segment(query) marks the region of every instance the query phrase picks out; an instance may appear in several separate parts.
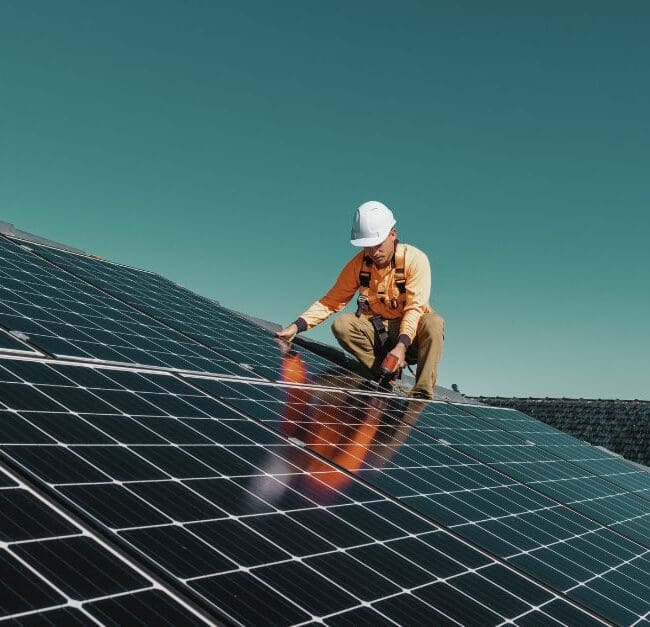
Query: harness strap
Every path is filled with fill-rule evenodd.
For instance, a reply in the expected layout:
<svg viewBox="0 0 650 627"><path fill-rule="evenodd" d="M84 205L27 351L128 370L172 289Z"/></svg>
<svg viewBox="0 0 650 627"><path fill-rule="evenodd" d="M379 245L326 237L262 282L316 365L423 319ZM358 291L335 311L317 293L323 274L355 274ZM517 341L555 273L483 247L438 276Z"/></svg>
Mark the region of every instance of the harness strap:
<svg viewBox="0 0 650 627"><path fill-rule="evenodd" d="M368 256L364 254L363 263L359 273L359 283L361 287L368 288L370 284L370 280L371 276L370 267L373 263L372 259Z"/></svg>
<svg viewBox="0 0 650 627"><path fill-rule="evenodd" d="M391 265L395 270L395 284L400 294L406 293L405 260L406 247L397 241L394 255L391 261ZM370 268L373 262L371 258L366 255L363 259L363 263L358 276L360 286L364 288L368 288L370 284L371 273Z"/></svg>
<svg viewBox="0 0 650 627"><path fill-rule="evenodd" d="M383 319L379 316L374 316L369 319L378 335L379 340L382 347L383 348L388 341L389 337L388 333L383 323Z"/></svg>
<svg viewBox="0 0 650 627"><path fill-rule="evenodd" d="M405 294L406 290L405 263L405 246L398 244L393 259L395 270L395 284L401 294Z"/></svg>

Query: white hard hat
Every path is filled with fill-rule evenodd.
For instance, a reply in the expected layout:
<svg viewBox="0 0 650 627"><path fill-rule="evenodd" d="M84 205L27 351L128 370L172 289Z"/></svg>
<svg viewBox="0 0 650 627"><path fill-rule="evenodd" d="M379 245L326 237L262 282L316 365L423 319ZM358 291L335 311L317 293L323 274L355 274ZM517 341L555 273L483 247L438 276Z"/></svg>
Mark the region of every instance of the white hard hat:
<svg viewBox="0 0 650 627"><path fill-rule="evenodd" d="M354 216L351 234L351 244L358 247L371 247L380 244L386 239L396 222L390 209L382 203L377 201L368 201L359 206Z"/></svg>

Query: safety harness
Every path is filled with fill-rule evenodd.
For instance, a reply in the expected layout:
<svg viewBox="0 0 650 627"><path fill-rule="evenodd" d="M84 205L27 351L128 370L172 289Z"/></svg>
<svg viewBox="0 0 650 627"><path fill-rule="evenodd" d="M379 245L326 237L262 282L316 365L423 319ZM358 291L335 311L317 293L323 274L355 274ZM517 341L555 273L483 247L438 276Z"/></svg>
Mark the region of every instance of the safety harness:
<svg viewBox="0 0 650 627"><path fill-rule="evenodd" d="M388 302L391 309L398 309L400 305L405 303L406 297L405 256L406 246L396 241L395 251L391 261L391 267L395 269L395 285L396 291L392 290L387 294L384 288L376 294L369 295L370 288L371 268L373 261L368 255L364 256L363 263L359 273L359 294L357 304L357 318L368 312L373 304L377 302L384 304ZM387 342L389 337L382 316L376 315L369 318L378 335L382 348Z"/></svg>

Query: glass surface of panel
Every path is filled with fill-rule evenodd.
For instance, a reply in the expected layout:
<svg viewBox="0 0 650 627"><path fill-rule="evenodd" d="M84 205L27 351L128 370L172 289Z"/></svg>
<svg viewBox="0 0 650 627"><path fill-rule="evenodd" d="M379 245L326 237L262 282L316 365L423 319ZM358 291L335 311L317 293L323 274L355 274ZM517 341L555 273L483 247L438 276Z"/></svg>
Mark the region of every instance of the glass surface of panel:
<svg viewBox="0 0 650 627"><path fill-rule="evenodd" d="M261 376L271 380L355 388L365 384L363 377L320 356L295 343L291 348L276 340L272 332L231 311L156 274L78 254L42 246L32 246L40 254L86 280L200 342L213 348L236 363L242 363Z"/></svg>
<svg viewBox="0 0 650 627"><path fill-rule="evenodd" d="M312 390L201 379L193 380L199 387L352 473L378 489L450 529L616 623L634 622L650 610L650 553L647 548L526 484L521 476L509 476L499 464L487 463L477 458L476 449L509 451L515 447L528 448L514 435L487 427L458 408L442 403L401 400L329 390Z"/></svg>
<svg viewBox="0 0 650 627"><path fill-rule="evenodd" d="M3 359L0 368L0 400L6 412L16 414L27 426L19 443L0 442L1 456L75 512L81 513L126 552L218 616L251 625L304 623L318 618L333 624L353 618L372 617L378 623L391 621L413 602L443 623L472 622L479 616L484 625L537 618L548 623L557 604L580 614L587 625L595 621L568 602L338 468L179 379L168 375L93 367L35 363L27 370ZM63 442L44 417L53 413L78 419L71 442ZM74 411L64 403L75 403ZM132 433L128 441L121 434Z"/></svg>
<svg viewBox="0 0 650 627"><path fill-rule="evenodd" d="M650 499L650 474L648 470L586 443L561 431L550 425L516 410L476 405L456 405L461 409L491 423L497 428L513 434L541 448L614 484L633 492L638 496Z"/></svg>
<svg viewBox="0 0 650 627"><path fill-rule="evenodd" d="M21 333L33 344L47 353L56 356L125 363L174 369L251 377L251 373L232 363L171 328L104 293L68 272L60 269L34 253L0 236L0 323L8 330Z"/></svg>
<svg viewBox="0 0 650 627"><path fill-rule="evenodd" d="M606 453L594 448L543 423L518 412L494 408L437 403L424 411L418 427L436 437L446 439L457 448L525 484L650 548L650 473L621 459L613 459Z"/></svg>
<svg viewBox="0 0 650 627"><path fill-rule="evenodd" d="M180 625L206 624L165 592L154 588L154 583L141 574L37 495L27 485L12 480L4 469L0 467L0 517L0 622L11 624L35 624L87 625L92 623L91 618L100 618L101 624L115 624L119 617L136 608L133 614L142 624L169 624L169 617L175 617Z"/></svg>

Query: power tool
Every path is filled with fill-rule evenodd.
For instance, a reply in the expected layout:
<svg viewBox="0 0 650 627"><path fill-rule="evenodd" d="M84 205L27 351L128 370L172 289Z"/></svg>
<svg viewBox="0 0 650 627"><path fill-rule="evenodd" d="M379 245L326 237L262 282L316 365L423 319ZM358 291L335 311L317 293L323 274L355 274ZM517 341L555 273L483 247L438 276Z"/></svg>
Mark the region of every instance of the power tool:
<svg viewBox="0 0 650 627"><path fill-rule="evenodd" d="M396 369L398 362L398 358L389 352L384 359L380 367L380 373L377 380L377 383L380 388L390 388L390 384L393 379L401 377L401 371Z"/></svg>

